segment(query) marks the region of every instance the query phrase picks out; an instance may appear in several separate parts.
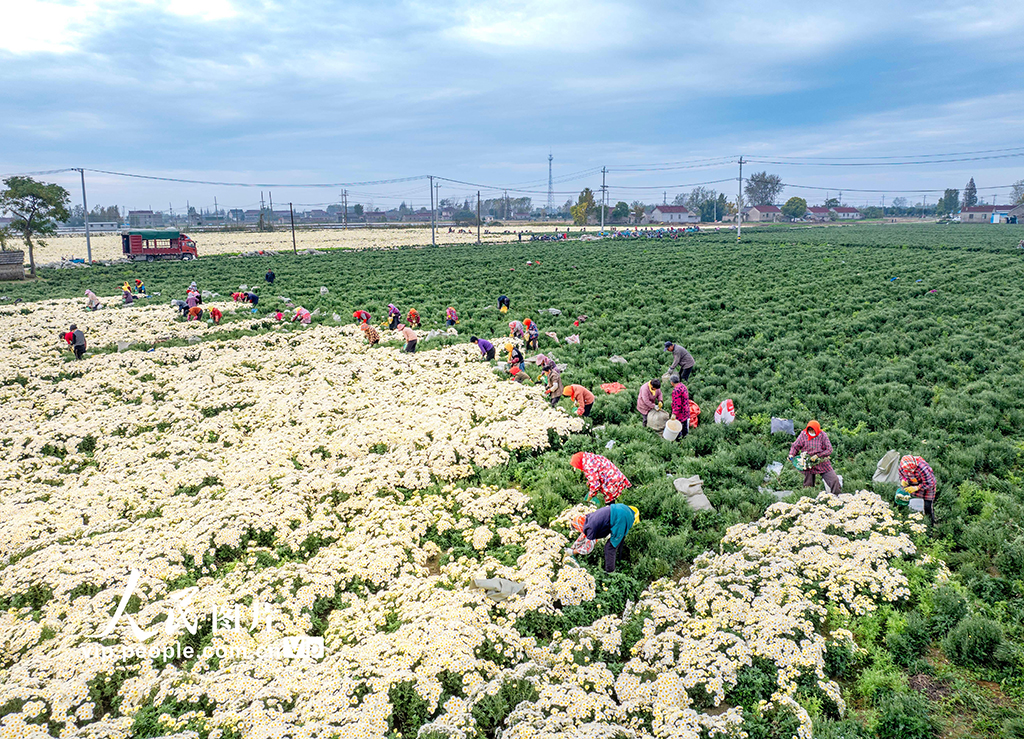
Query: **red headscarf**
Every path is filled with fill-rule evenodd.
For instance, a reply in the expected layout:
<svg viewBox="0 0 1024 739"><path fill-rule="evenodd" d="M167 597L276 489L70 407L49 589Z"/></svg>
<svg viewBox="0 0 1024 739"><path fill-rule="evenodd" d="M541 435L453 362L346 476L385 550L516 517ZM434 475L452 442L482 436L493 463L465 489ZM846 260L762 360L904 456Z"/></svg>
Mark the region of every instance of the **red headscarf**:
<svg viewBox="0 0 1024 739"><path fill-rule="evenodd" d="M920 465L924 463L923 458L910 455L902 456L899 463L899 472L905 479L916 478L920 475Z"/></svg>
<svg viewBox="0 0 1024 739"><path fill-rule="evenodd" d="M582 471L583 467L583 452L578 452L573 455L570 462L571 466L577 469Z"/></svg>
<svg viewBox="0 0 1024 739"><path fill-rule="evenodd" d="M821 432L821 428L819 422L815 420L811 420L808 424L805 430L808 437L812 438L816 438Z"/></svg>

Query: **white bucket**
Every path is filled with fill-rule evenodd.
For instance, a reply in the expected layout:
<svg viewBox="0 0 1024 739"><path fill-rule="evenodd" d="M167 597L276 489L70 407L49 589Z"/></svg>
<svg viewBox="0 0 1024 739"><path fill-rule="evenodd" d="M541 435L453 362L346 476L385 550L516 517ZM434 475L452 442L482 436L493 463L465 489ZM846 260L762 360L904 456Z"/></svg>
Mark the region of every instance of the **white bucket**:
<svg viewBox="0 0 1024 739"><path fill-rule="evenodd" d="M664 429L662 435L665 440L674 441L682 431L682 423L675 419L671 419L667 421Z"/></svg>

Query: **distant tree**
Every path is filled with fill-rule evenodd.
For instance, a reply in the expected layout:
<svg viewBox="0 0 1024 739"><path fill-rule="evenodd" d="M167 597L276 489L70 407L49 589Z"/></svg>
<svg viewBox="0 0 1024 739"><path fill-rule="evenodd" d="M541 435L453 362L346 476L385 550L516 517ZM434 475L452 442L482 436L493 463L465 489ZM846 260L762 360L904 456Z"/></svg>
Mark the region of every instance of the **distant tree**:
<svg viewBox="0 0 1024 739"><path fill-rule="evenodd" d="M612 218L616 221L620 222L628 219L630 211L630 207L625 201L618 201L616 204L612 212Z"/></svg>
<svg viewBox="0 0 1024 739"><path fill-rule="evenodd" d="M895 215L903 215L906 211L908 207L908 200L904 197L895 197L892 202L892 206Z"/></svg>
<svg viewBox="0 0 1024 739"><path fill-rule="evenodd" d="M453 218L454 218L456 225L477 225L477 220L475 212L466 208L463 208L456 211Z"/></svg>
<svg viewBox="0 0 1024 739"><path fill-rule="evenodd" d="M722 220L725 216L730 215L730 205L724 193L718 195L715 204L715 220L718 221Z"/></svg>
<svg viewBox="0 0 1024 739"><path fill-rule="evenodd" d="M1024 203L1024 179L1015 182L1012 187L1011 196L1011 202L1015 205Z"/></svg>
<svg viewBox="0 0 1024 739"><path fill-rule="evenodd" d="M4 180L5 189L0 192L0 213L9 212L13 218L9 228L14 232L20 233L29 250L30 270L33 277L36 273L34 259L34 238L55 233L57 223L67 221L70 216L68 209L69 193L58 184L45 184L25 176L13 176Z"/></svg>
<svg viewBox="0 0 1024 739"><path fill-rule="evenodd" d="M404 215L410 212L408 207L405 201L402 201L400 205L398 210L400 215Z"/></svg>
<svg viewBox="0 0 1024 739"><path fill-rule="evenodd" d="M971 177L963 192L962 206L966 208L976 206L978 203L977 189L973 177Z"/></svg>
<svg viewBox="0 0 1024 739"><path fill-rule="evenodd" d="M946 189L943 196L938 203L936 211L938 215L949 215L957 212L959 205L959 191L956 189Z"/></svg>
<svg viewBox="0 0 1024 739"><path fill-rule="evenodd" d="M763 205L773 205L781 194L784 186L779 176L762 171L751 175L748 179L744 189L747 202L750 206Z"/></svg>
<svg viewBox="0 0 1024 739"><path fill-rule="evenodd" d="M629 205L634 223L639 224L645 215L645 206L642 202L635 200Z"/></svg>
<svg viewBox="0 0 1024 739"><path fill-rule="evenodd" d="M353 209L355 216L360 217L364 216L364 208L362 204L357 204L354 205Z"/></svg>
<svg viewBox="0 0 1024 739"><path fill-rule="evenodd" d="M687 207L687 203L690 197L688 194L680 193L675 196L671 204L677 206L682 206Z"/></svg>
<svg viewBox="0 0 1024 739"><path fill-rule="evenodd" d="M595 208L595 202L593 193L590 188L584 188L580 195L576 204L571 207L571 212L575 225L586 225L589 215Z"/></svg>
<svg viewBox="0 0 1024 739"><path fill-rule="evenodd" d="M839 198L829 198L824 201L823 207L830 209L842 206Z"/></svg>
<svg viewBox="0 0 1024 739"><path fill-rule="evenodd" d="M783 215L791 219L796 219L801 218L807 213L807 204L805 199L795 196L788 199L781 209Z"/></svg>

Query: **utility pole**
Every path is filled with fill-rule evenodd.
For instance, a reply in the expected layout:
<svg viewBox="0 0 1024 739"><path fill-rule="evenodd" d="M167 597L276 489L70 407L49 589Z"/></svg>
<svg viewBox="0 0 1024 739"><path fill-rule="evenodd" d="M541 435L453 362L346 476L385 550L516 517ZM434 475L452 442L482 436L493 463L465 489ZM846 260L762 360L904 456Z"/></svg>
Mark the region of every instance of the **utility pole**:
<svg viewBox="0 0 1024 739"><path fill-rule="evenodd" d="M343 223L345 228L347 228L347 214L348 210L347 193L347 189L343 191Z"/></svg>
<svg viewBox="0 0 1024 739"><path fill-rule="evenodd" d="M439 221L440 200L439 193L440 184L439 182L434 185L435 198L434 202L438 212L438 223Z"/></svg>
<svg viewBox="0 0 1024 739"><path fill-rule="evenodd" d="M190 205L187 199L187 207L186 211L187 219L187 230L191 230L191 210Z"/></svg>
<svg viewBox="0 0 1024 739"><path fill-rule="evenodd" d="M92 265L91 250L91 242L89 222L89 213L87 205L85 181L84 176L84 168L78 168L81 178L83 200L84 222L85 231L87 246L87 263Z"/></svg>
<svg viewBox="0 0 1024 739"><path fill-rule="evenodd" d="M663 204L667 204L667 191L663 191Z"/></svg>
<svg viewBox="0 0 1024 739"><path fill-rule="evenodd" d="M480 191L478 191L477 196L477 242L478 246L481 242L480 235L481 202L480 199Z"/></svg>
<svg viewBox="0 0 1024 739"><path fill-rule="evenodd" d="M293 243L293 254L297 255L297 251L295 233L294 217L293 206L291 202L289 204L292 237Z"/></svg>
<svg viewBox="0 0 1024 739"><path fill-rule="evenodd" d="M265 213L265 204L264 200L263 191L261 191L261 203L260 214L258 224L258 230L262 232L264 227Z"/></svg>
<svg viewBox="0 0 1024 739"><path fill-rule="evenodd" d="M215 208L214 215L216 218L219 214L219 212L216 195L215 198Z"/></svg>
<svg viewBox="0 0 1024 739"><path fill-rule="evenodd" d="M601 219L601 230L604 231L605 221L605 211L607 199L606 194L606 167L602 167L602 184L601 188L602 192Z"/></svg>
<svg viewBox="0 0 1024 739"><path fill-rule="evenodd" d="M738 192L737 203L737 241L739 242L741 238L742 214L742 192L743 186L742 171L743 159L741 155L739 162Z"/></svg>
<svg viewBox="0 0 1024 739"><path fill-rule="evenodd" d="M553 188L552 169L553 155L549 150L548 164L549 163L548 191L547 210L547 215L551 216L554 210Z"/></svg>
<svg viewBox="0 0 1024 739"><path fill-rule="evenodd" d="M432 246L436 246L435 227L434 195L434 189L433 184L434 177L429 175L430 185L430 196L431 218L431 230Z"/></svg>

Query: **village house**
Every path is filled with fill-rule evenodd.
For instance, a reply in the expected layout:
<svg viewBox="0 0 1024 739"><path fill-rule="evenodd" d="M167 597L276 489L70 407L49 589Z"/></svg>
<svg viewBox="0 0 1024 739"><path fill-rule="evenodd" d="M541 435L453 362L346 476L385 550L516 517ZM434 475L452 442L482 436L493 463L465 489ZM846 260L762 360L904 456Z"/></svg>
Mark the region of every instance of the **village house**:
<svg viewBox="0 0 1024 739"><path fill-rule="evenodd" d="M828 207L821 206L808 206L805 218L810 221L821 222L829 221L831 217L831 213Z"/></svg>
<svg viewBox="0 0 1024 739"><path fill-rule="evenodd" d="M690 211L686 206L664 205L657 205L652 212L644 217L643 222L648 223L681 224L699 223L700 219L700 215Z"/></svg>
<svg viewBox="0 0 1024 739"><path fill-rule="evenodd" d="M1008 223L1010 218L1010 213L1016 209L1011 205L981 205L963 208L960 213L961 223Z"/></svg>
<svg viewBox="0 0 1024 739"><path fill-rule="evenodd" d="M836 214L837 220L855 220L863 218L863 214L856 208L842 206L831 208L831 212Z"/></svg>
<svg viewBox="0 0 1024 739"><path fill-rule="evenodd" d="M781 210L778 206L770 205L759 205L749 207L744 209L744 220L750 222L775 222L781 220L782 215Z"/></svg>

